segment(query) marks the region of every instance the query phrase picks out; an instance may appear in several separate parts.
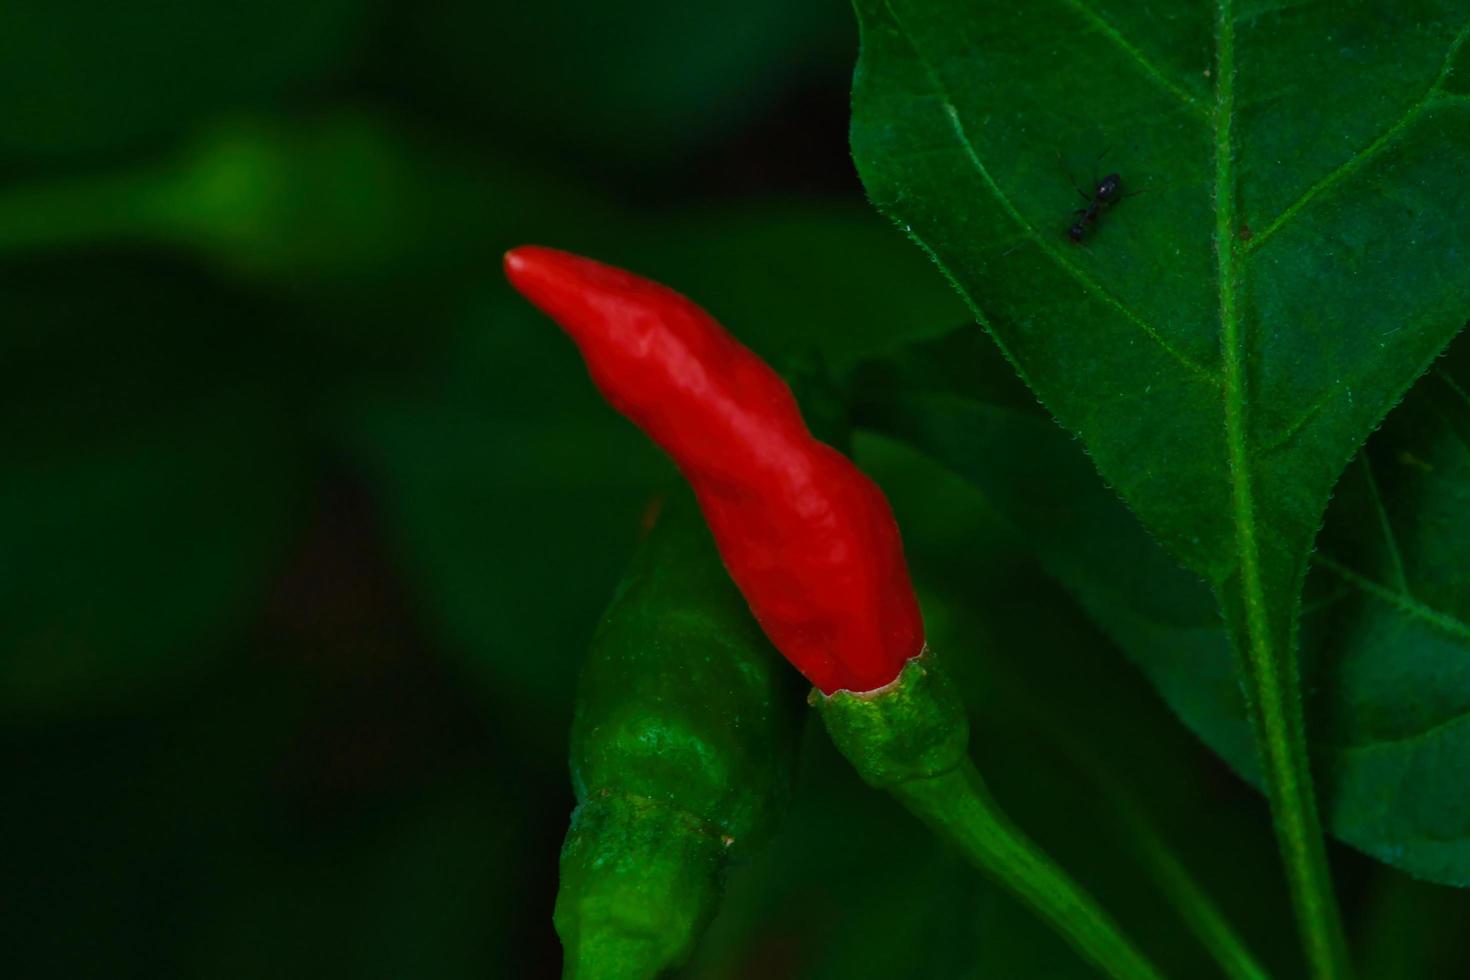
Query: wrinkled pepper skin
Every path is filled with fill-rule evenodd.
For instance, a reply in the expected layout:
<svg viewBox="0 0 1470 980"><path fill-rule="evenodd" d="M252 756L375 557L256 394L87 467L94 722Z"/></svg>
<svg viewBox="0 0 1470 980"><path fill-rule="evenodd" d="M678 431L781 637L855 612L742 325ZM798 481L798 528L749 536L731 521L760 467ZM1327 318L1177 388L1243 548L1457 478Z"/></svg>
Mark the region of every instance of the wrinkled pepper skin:
<svg viewBox="0 0 1470 980"><path fill-rule="evenodd" d="M924 645L923 621L909 577L897 526L884 494L848 458L810 435L790 390L778 374L692 302L668 288L593 260L529 245L506 253L505 268L512 285L565 329L580 349L592 378L612 406L631 419L671 456L694 490L730 574L773 644L822 692L874 690L891 682Z"/></svg>
<svg viewBox="0 0 1470 980"><path fill-rule="evenodd" d="M691 494L682 487L666 500L597 632L580 681L571 739L571 771L578 804L563 850L555 923L565 949L566 980L616 980L654 977L686 960L720 900L726 868L763 846L785 806L793 777L801 692L727 576Z"/></svg>

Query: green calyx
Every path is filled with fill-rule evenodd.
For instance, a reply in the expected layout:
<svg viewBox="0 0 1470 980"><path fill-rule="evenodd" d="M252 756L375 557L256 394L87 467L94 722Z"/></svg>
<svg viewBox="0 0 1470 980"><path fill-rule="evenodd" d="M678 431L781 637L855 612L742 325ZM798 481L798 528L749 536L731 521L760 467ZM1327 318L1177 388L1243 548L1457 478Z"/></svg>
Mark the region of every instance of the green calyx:
<svg viewBox="0 0 1470 980"><path fill-rule="evenodd" d="M789 797L794 768L799 703L793 674L765 638L726 572L690 492L682 487L664 502L662 512L627 574L594 639L580 682L571 738L571 777L579 804L563 849L555 925L565 948L564 975L569 980L614 980L656 977L686 960L720 900L728 865L757 851L769 837Z"/></svg>
<svg viewBox="0 0 1470 980"><path fill-rule="evenodd" d="M873 692L838 691L829 696L814 690L809 700L819 710L834 744L849 759L865 781L876 788L892 791L912 781L937 777L961 767L968 759L969 724L963 702L948 675L939 669L934 654L927 650L909 661L894 682Z"/></svg>

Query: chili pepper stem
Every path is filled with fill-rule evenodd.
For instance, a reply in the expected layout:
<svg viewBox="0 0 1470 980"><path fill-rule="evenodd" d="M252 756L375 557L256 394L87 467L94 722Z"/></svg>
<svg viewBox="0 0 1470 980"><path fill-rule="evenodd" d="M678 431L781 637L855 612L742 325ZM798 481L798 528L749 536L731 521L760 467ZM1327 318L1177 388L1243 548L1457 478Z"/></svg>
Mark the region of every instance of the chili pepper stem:
<svg viewBox="0 0 1470 980"><path fill-rule="evenodd" d="M884 688L860 694L840 690L829 697L813 691L812 701L818 708L837 747L849 758L865 781L892 794L926 824L961 850L971 863L1024 902L1106 975L1122 980L1159 980L1161 974L1124 934L1094 899L1018 828L997 805L968 756L968 722L962 701L930 651L909 661L897 680Z"/></svg>
<svg viewBox="0 0 1470 980"><path fill-rule="evenodd" d="M919 780L893 790L895 796L928 825L959 848L973 864L1018 897L1053 926L1076 950L1113 977L1140 980L1161 976L1149 962L1118 929L1096 902L1011 822L991 798L976 768L968 761L945 775Z"/></svg>

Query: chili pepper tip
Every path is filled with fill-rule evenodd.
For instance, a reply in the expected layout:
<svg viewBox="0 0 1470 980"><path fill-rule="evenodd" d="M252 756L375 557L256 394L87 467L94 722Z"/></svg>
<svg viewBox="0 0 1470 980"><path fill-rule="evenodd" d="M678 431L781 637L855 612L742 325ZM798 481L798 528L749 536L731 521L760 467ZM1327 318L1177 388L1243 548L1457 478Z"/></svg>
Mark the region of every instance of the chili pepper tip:
<svg viewBox="0 0 1470 980"><path fill-rule="evenodd" d="M504 254L503 263L505 273L511 285L533 303L555 318L565 310L567 300L592 291L616 292L653 284L620 269L565 251L538 245L524 245L509 250Z"/></svg>

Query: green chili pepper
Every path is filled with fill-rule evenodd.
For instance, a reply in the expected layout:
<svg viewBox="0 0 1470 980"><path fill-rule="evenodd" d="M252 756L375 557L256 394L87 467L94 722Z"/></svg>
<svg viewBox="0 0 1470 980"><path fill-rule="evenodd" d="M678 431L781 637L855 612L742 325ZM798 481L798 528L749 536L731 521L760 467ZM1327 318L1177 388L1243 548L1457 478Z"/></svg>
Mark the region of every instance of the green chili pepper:
<svg viewBox="0 0 1470 980"><path fill-rule="evenodd" d="M582 676L571 738L571 770L578 804L562 854L555 924L565 948L564 978L579 980L654 977L686 960L716 908L728 866L762 847L788 800L794 767L800 692L727 574L691 494L683 488L669 496L595 636Z"/></svg>

